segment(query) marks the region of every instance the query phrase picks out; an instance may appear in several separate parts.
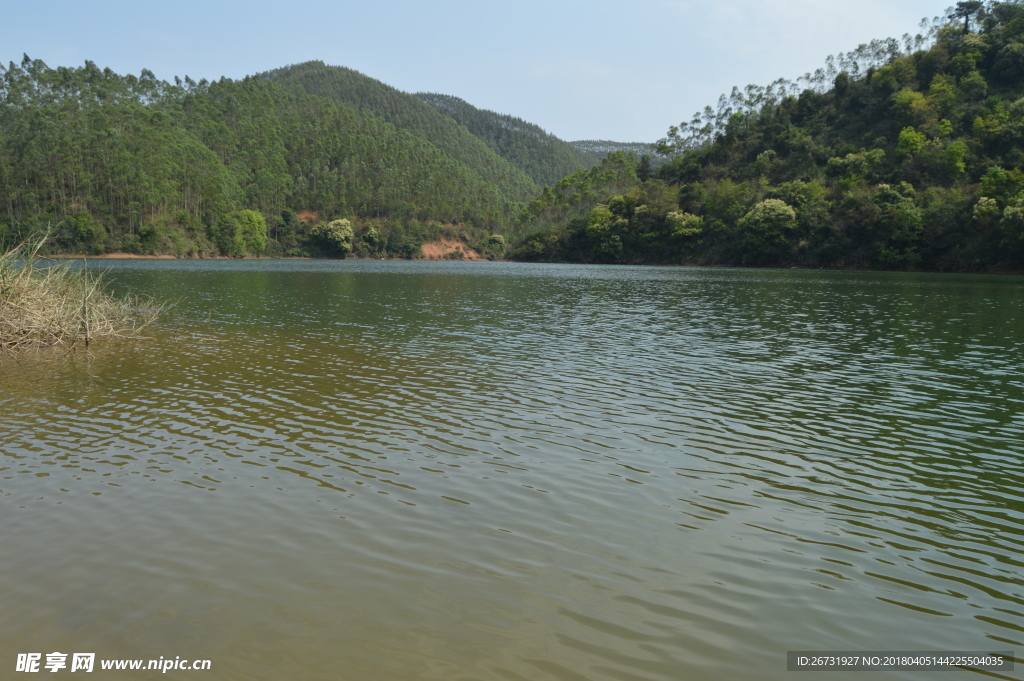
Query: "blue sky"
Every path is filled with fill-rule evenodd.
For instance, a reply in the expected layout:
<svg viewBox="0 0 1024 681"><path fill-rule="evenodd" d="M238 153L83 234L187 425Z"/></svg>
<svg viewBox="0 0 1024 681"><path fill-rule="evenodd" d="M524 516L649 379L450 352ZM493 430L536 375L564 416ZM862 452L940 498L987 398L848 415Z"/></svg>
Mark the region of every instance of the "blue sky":
<svg viewBox="0 0 1024 681"><path fill-rule="evenodd" d="M565 139L656 140L668 129L736 85L765 84L779 77L792 78L820 66L828 54L847 51L868 40L916 32L919 19L943 13L951 0L629 0L521 0L515 3L469 2L460 0L406 1L298 0L292 3L182 0L173 3L102 0L88 2L10 2L0 26L0 61L19 61L24 52L51 65L80 65L86 58L122 73L151 69L158 77L233 78L311 59L353 68L405 91L433 91L459 96L477 106L519 116Z"/></svg>

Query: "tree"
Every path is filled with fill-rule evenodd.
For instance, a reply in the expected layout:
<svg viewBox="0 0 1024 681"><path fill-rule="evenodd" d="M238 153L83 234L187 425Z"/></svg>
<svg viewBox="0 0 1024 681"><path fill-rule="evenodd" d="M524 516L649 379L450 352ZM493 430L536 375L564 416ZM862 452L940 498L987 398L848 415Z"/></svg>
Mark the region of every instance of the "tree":
<svg viewBox="0 0 1024 681"><path fill-rule="evenodd" d="M325 224L321 224L314 228L310 234L310 241L325 255L332 256L344 259L352 250L352 241L354 234L352 223L346 219L338 219Z"/></svg>
<svg viewBox="0 0 1024 681"><path fill-rule="evenodd" d="M970 32L970 21L983 7L985 3L980 0L962 0L956 4L955 8L953 8L949 16L952 19L963 19L965 23L964 28L964 36Z"/></svg>
<svg viewBox="0 0 1024 681"><path fill-rule="evenodd" d="M671 236L679 240L685 240L699 235L703 232L704 226L704 218L681 211L673 211L666 214L666 222L670 229Z"/></svg>
<svg viewBox="0 0 1024 681"><path fill-rule="evenodd" d="M365 230L361 236L361 239L368 248L375 251L380 245L380 235L376 228L372 224L365 229Z"/></svg>
<svg viewBox="0 0 1024 681"><path fill-rule="evenodd" d="M504 236L500 234L491 234L486 241L486 248L494 254L500 256L504 254L507 248L507 242Z"/></svg>
<svg viewBox="0 0 1024 681"><path fill-rule="evenodd" d="M234 257L241 257L245 255L245 247L243 231L237 213L223 214L217 222L209 226L209 238L215 244L222 255Z"/></svg>
<svg viewBox="0 0 1024 681"><path fill-rule="evenodd" d="M912 127L906 127L901 132L898 139L897 152L902 156L912 156L919 152L927 142L927 137L923 134L917 131Z"/></svg>
<svg viewBox="0 0 1024 681"><path fill-rule="evenodd" d="M788 243L788 234L797 226L796 211L790 206L780 199L768 199L758 204L739 221L741 258L744 263L751 264L770 263L779 259Z"/></svg>
<svg viewBox="0 0 1024 681"><path fill-rule="evenodd" d="M998 54L992 70L994 76L1005 83L1010 84L1017 82L1024 74L1024 44L1013 42L1004 47Z"/></svg>
<svg viewBox="0 0 1024 681"><path fill-rule="evenodd" d="M617 262L622 258L623 252L622 236L629 223L624 219L619 217L607 206L602 204L593 209L587 221L584 233L591 246L591 254L594 259L600 262ZM612 197L612 201L620 197Z"/></svg>
<svg viewBox="0 0 1024 681"><path fill-rule="evenodd" d="M645 182L652 177L651 157L650 154L644 154L640 159L637 169L637 177L641 182Z"/></svg>
<svg viewBox="0 0 1024 681"><path fill-rule="evenodd" d="M954 181L962 175L966 170L966 157L969 151L967 144L959 140L950 144L944 151L946 170L951 181Z"/></svg>
<svg viewBox="0 0 1024 681"><path fill-rule="evenodd" d="M1018 196L1006 207L1000 224L1004 237L1002 245L1006 251L1003 257L1008 257L1013 264L1024 262L1024 206L1024 197Z"/></svg>
<svg viewBox="0 0 1024 681"><path fill-rule="evenodd" d="M87 211L79 211L64 224L58 232L57 240L59 245L69 250L92 254L101 254L106 235L103 226L97 223Z"/></svg>
<svg viewBox="0 0 1024 681"><path fill-rule="evenodd" d="M267 246L267 224L262 214L253 210L242 210L237 214L241 229L241 233L245 251L255 255L263 253Z"/></svg>
<svg viewBox="0 0 1024 681"><path fill-rule="evenodd" d="M835 76L834 83L834 91L839 98L845 97L849 90L851 85L851 78L847 72L844 71Z"/></svg>
<svg viewBox="0 0 1024 681"><path fill-rule="evenodd" d="M875 233L878 265L888 268L914 268L921 258L918 248L923 228L922 216L913 199L900 193L896 188L884 184L877 186L875 202L882 211L875 228Z"/></svg>
<svg viewBox="0 0 1024 681"><path fill-rule="evenodd" d="M249 254L257 255L265 251L267 246L267 226L263 215L253 210L242 210L222 215L218 221L209 227L209 237L224 256L243 257Z"/></svg>

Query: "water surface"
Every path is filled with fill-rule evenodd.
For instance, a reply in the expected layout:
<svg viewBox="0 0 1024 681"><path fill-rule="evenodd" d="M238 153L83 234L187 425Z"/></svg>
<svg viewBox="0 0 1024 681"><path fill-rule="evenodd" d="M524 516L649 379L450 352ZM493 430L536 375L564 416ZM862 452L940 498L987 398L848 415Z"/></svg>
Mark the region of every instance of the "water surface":
<svg viewBox="0 0 1024 681"><path fill-rule="evenodd" d="M0 361L0 508L3 512L0 663L12 671L17 652L95 652L99 658L206 658L213 672L167 673L166 678L596 680L783 679L788 650L977 650L1019 648L1024 633L1024 280L1012 277L830 272L454 263L260 261L127 261L109 263L112 288L181 301L145 341L99 344L59 362L47 356Z"/></svg>

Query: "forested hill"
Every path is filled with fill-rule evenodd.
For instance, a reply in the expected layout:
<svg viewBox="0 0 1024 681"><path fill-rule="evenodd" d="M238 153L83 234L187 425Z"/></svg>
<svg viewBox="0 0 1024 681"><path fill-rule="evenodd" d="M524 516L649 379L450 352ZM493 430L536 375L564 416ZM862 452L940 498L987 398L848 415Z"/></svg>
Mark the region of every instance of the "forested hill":
<svg viewBox="0 0 1024 681"><path fill-rule="evenodd" d="M598 163L606 153L598 157L580 151L572 145L548 133L538 126L515 117L477 108L457 97L434 93L418 93L414 95L456 121L482 140L493 150L525 173L541 186L553 184L565 176Z"/></svg>
<svg viewBox="0 0 1024 681"><path fill-rule="evenodd" d="M355 221L354 250L367 256L415 256L424 240L442 237L468 239L475 250L501 251L500 235L539 188L531 178L450 117L422 101L355 72L318 63L303 64L240 80L164 82L145 69L139 76L118 74L89 62L80 68L52 67L27 57L0 69L0 247L49 229L48 250L90 253L116 251L205 255L258 253L305 254L317 252L310 236L318 223L346 217ZM248 234L265 223L270 230L261 239Z"/></svg>
<svg viewBox="0 0 1024 681"><path fill-rule="evenodd" d="M828 67L796 84L780 81L769 87L738 89L688 122L672 128L660 147L670 161L656 171L620 160L566 179L537 198L521 219L517 258L606 262L682 262L786 266L905 268L954 271L1024 269L1024 2L961 2L929 35L876 42L828 62Z"/></svg>
<svg viewBox="0 0 1024 681"><path fill-rule="evenodd" d="M431 143L445 155L459 160L486 182L502 189L509 197L524 201L534 195L538 187L528 175L497 153L483 140L473 134L453 119L413 95L407 94L351 69L327 65L317 60L262 73L260 77L290 89L298 88L305 93L328 98L354 108L361 112L375 117Z"/></svg>

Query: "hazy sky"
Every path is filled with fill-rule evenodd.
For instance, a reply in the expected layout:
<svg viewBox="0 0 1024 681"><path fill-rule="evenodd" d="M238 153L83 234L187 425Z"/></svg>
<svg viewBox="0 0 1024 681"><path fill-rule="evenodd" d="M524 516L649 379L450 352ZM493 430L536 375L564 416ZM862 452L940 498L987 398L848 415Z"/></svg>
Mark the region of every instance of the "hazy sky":
<svg viewBox="0 0 1024 681"><path fill-rule="evenodd" d="M779 77L794 78L821 65L828 54L847 51L868 40L917 32L918 20L943 13L952 0L586 0L522 0L512 3L454 0L411 1L407 0L298 0L291 2L191 0L145 2L108 0L83 1L8 2L0 29L0 61L19 61L24 52L51 65L80 65L86 58L123 74L149 68L159 77L233 78L311 59L353 68L405 91L438 91L458 96L477 106L519 116L565 139L654 140L735 85L765 84Z"/></svg>

